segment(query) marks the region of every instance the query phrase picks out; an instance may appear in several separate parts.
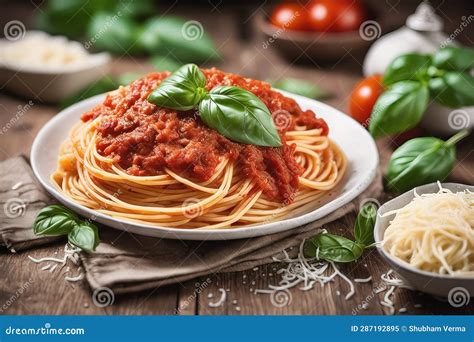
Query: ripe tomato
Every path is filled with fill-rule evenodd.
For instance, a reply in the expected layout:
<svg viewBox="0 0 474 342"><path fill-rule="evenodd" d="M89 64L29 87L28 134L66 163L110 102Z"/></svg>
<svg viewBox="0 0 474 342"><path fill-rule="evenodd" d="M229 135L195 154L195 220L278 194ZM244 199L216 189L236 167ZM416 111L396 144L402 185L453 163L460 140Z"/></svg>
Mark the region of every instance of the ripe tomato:
<svg viewBox="0 0 474 342"><path fill-rule="evenodd" d="M384 90L381 80L381 75L375 75L364 79L355 86L350 96L349 111L351 116L365 127L369 126L368 125L373 107L379 96Z"/></svg>
<svg viewBox="0 0 474 342"><path fill-rule="evenodd" d="M362 6L358 1L350 0L312 0L308 6L308 20L311 30L323 32L344 32L357 30L365 18L365 12Z"/></svg>
<svg viewBox="0 0 474 342"><path fill-rule="evenodd" d="M270 19L271 23L276 26L282 28L292 30L297 30L302 31L308 29L308 19L307 10L302 6L296 3L284 3L279 5L274 9Z"/></svg>

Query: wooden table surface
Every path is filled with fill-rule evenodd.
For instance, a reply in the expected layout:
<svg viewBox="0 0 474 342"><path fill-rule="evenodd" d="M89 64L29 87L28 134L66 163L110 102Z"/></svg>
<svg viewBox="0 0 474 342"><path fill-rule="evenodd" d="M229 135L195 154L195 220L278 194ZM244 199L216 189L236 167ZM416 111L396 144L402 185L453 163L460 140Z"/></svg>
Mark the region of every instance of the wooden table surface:
<svg viewBox="0 0 474 342"><path fill-rule="evenodd" d="M351 278L365 278L372 275L373 283L356 284L356 294L347 301L342 297L348 290L347 284L339 279L325 287L316 286L311 291L291 290L292 300L290 304L281 308L272 305L268 295L254 294L252 289L263 289L278 282L277 264L266 265L256 270L222 274L212 274L203 278L133 294L116 297L113 305L102 308L93 305L91 291L86 282L70 284L64 280L62 273L42 271L28 259L29 255L39 258L63 252L64 240L53 244L13 254L6 250L0 250L0 308L7 302L7 309L1 310L1 314L91 314L242 315L274 315L287 314L291 315L364 314L388 314L388 309L379 304L385 293L375 294L373 289L381 274L388 271L389 267L374 249L367 252L359 262L341 266L341 270ZM238 73L257 79L275 79L288 76L303 78L316 83L333 95L325 102L345 112L350 91L361 76L361 62L348 55L346 59L331 66L322 67L311 63L304 65L283 60L271 48L263 49L260 35L252 34L252 21L255 10L247 7L229 8L221 6L214 10L196 11L189 7L168 4L172 13L178 13L200 21L216 41L224 60L218 67L229 72ZM32 99L34 106L10 128L6 134L0 135L0 161L21 154L28 155L33 139L41 127L58 112L57 106L42 104L40 96ZM396 309L407 308L407 314L474 314L474 303L454 310L446 301L437 300L429 296L407 290L397 289L393 297ZM461 143L458 150L458 162L448 181L473 184L474 180L474 143L472 138ZM4 126L18 110L18 106L26 104L29 99L21 99L2 90L0 94L0 126ZM116 74L128 71L146 72L152 70L146 59L125 56L114 59L112 74ZM27 24L32 18L31 4L26 2L9 9L1 20L6 22L20 16ZM352 231L355 213L324 227L331 232L338 233ZM390 139L377 141L383 167L393 150ZM226 303L222 307L212 308L207 304L219 297L219 288L228 289ZM34 283L17 296L16 291L26 282ZM368 305L367 309L356 309L365 301Z"/></svg>

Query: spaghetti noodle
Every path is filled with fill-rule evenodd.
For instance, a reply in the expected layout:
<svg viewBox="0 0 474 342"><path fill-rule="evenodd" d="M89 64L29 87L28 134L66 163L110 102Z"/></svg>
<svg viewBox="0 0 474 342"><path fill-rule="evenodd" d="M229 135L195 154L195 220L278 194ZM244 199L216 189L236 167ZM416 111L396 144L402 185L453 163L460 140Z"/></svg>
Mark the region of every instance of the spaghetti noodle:
<svg viewBox="0 0 474 342"><path fill-rule="evenodd" d="M385 215L397 214L391 222L384 235L383 245L386 251L415 267L426 271L440 274L459 275L474 275L474 194L467 191L455 193L440 187L440 192L432 194L416 195L414 200L404 207L396 211L387 213Z"/></svg>
<svg viewBox="0 0 474 342"><path fill-rule="evenodd" d="M278 220L290 214L297 214L314 207L314 202L336 186L344 174L347 162L343 152L327 137L327 127L323 119L316 119L312 111L302 112L294 101L274 91L265 83L211 69L205 71L210 89L217 84L236 84L257 94L273 114L285 111L284 126L278 124L279 118L273 116L285 145L279 148L265 148L233 143L202 125L195 113L173 113L145 102L146 96L167 74L152 74L108 95L103 104L84 114L82 120L75 125L60 150L58 168L51 177L64 194L78 204L116 218L154 226L205 229L240 227ZM138 132L147 132L154 126L153 140ZM156 132L172 131L166 137ZM199 157L195 158L196 146Z"/></svg>

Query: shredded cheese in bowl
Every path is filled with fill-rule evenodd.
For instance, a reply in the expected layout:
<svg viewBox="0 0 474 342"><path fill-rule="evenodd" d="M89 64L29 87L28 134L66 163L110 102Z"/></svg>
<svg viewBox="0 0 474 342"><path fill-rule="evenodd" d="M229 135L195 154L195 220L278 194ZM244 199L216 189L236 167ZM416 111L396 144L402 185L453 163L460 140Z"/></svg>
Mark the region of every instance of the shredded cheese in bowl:
<svg viewBox="0 0 474 342"><path fill-rule="evenodd" d="M39 71L42 70L75 69L88 66L93 63L97 56L101 55L90 54L79 42L71 41L64 37L58 36L52 36L40 31L27 31L23 39L15 41L2 40L0 44L0 62L5 66L12 68L19 68L25 70Z"/></svg>
<svg viewBox="0 0 474 342"><path fill-rule="evenodd" d="M390 223L385 232L382 244L385 251L394 256L421 270L445 275L460 276L474 276L474 194L468 190L455 193L447 189L443 189L439 183L440 190L436 193L419 195L415 193L415 197L407 206L387 213L383 216L396 214L394 219Z"/></svg>

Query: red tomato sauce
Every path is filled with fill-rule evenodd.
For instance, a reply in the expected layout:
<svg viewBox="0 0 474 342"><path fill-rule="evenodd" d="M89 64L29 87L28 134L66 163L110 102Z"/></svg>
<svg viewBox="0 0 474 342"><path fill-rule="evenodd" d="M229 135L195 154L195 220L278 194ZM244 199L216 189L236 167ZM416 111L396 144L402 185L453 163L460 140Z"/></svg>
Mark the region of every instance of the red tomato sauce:
<svg viewBox="0 0 474 342"><path fill-rule="evenodd" d="M213 174L222 157L226 157L240 165L246 177L254 180L268 199L290 203L298 187L298 177L302 171L294 157L295 146L286 145L283 132L293 129L295 125L305 125L307 129L321 128L324 136L328 134L328 126L324 120L316 117L312 110L302 111L296 102L271 89L268 83L213 69L203 70L207 80L206 88L209 90L218 85L230 85L240 87L252 92L262 100L271 112L283 142L283 146L278 148L264 147L235 143L206 126L199 118L197 111L180 112L159 107L146 101L148 95L170 74L167 72L150 74L133 82L127 87L121 87L115 92L108 94L104 102L82 116L82 121L88 121L100 115L103 119L98 127L97 149L100 154L111 158L131 175L138 176L160 175L167 168L180 175L198 182L207 181Z"/></svg>

